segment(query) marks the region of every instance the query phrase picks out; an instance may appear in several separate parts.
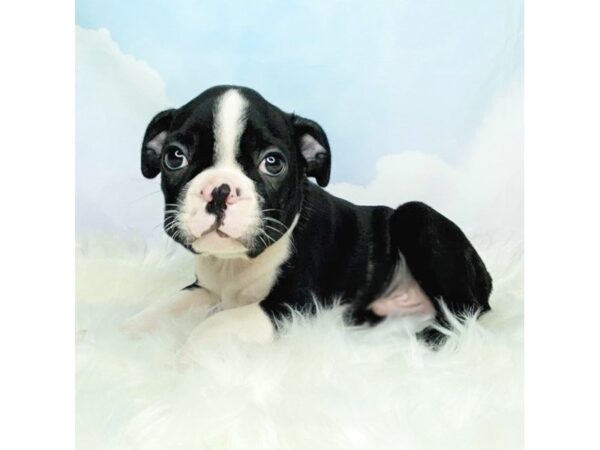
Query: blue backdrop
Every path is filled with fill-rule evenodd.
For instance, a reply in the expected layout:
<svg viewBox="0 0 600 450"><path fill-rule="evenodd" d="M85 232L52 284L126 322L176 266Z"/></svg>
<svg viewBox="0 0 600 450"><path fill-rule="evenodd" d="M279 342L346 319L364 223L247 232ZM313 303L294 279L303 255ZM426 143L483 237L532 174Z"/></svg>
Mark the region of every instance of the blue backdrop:
<svg viewBox="0 0 600 450"><path fill-rule="evenodd" d="M481 203L512 203L515 224L521 224L521 158L522 4L520 0L320 1L206 1L78 0L76 13L77 71L77 228L79 234L96 229L134 229L149 235L160 220L160 197L156 182L143 181L138 169L139 146L146 122L161 108L184 103L211 85L228 83L248 85L285 110L293 111L318 121L327 131L333 151L332 191L360 202L395 203L418 196L469 221L489 212L484 207L462 214L453 204L471 201L469 192L480 191ZM495 189L483 187L492 177ZM386 179L386 168L396 167ZM390 190L397 196L384 198ZM508 191L499 188L511 184Z"/></svg>

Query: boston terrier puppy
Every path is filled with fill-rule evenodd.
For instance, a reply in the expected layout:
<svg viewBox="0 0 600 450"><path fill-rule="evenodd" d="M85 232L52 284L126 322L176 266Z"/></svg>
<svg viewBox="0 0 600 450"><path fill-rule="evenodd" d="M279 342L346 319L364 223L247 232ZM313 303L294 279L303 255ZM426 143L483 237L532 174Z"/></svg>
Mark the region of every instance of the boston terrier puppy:
<svg viewBox="0 0 600 450"><path fill-rule="evenodd" d="M374 324L388 317L413 317L445 324L441 301L455 314L486 312L493 283L480 257L458 226L422 202L410 202L393 209L382 206L358 206L325 192L330 177L331 153L327 135L316 122L278 109L252 89L236 86L214 86L183 106L158 113L149 123L142 143L141 168L146 179L160 175L165 200L164 227L167 234L195 255L196 281L172 298L146 309L130 320L126 327L135 334L153 329L164 314L189 315L202 319L177 356L184 365L193 360L194 348L234 335L245 340L264 342L274 338L279 322L293 311L314 312L317 303L325 305L337 301L347 305L347 322ZM427 340L435 339L435 330L427 327L423 334Z"/></svg>

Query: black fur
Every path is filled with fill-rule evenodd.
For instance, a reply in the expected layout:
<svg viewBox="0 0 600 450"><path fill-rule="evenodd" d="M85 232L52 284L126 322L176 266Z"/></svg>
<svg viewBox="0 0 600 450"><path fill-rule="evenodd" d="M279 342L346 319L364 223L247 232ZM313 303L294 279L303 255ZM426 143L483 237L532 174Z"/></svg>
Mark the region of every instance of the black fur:
<svg viewBox="0 0 600 450"><path fill-rule="evenodd" d="M306 180L303 185L304 201L301 218L293 234L296 250L287 262L277 284L261 305L273 317L284 317L289 311L288 305L296 309L310 311L313 306L313 295L323 303L338 298L350 303L349 318L352 323L377 323L382 319L367 309L368 305L380 295L388 284L398 261L398 252L402 253L411 272L430 299L443 299L450 311L459 315L468 312L484 312L490 309L488 301L492 286L491 278L478 254L462 232L455 224L423 203L417 202L405 203L395 210L382 206L367 207L355 205L333 196ZM438 301L434 301L440 322L445 324Z"/></svg>
<svg viewBox="0 0 600 450"><path fill-rule="evenodd" d="M492 287L491 278L478 254L462 232L454 223L423 203L410 202L393 209L382 206L358 206L333 196L307 179L313 176L321 186L326 186L330 177L331 156L327 136L317 123L293 114L286 113L269 103L253 90L237 86L249 103L246 127L241 137L238 161L247 176L254 180L256 189L263 201L264 215L281 222L281 229L274 227L264 230L274 239L278 239L292 224L299 212L299 220L293 232L293 252L281 268L279 278L260 306L275 322L289 313L290 309L311 311L315 298L322 303L338 299L349 304L349 320L354 323L376 323L382 319L366 308L384 291L391 278L401 253L416 280L433 302L438 312L438 320L444 323L437 300L442 298L451 311L458 314L477 311L484 312L490 309L488 302ZM163 172L161 183L167 205L175 204L190 180L214 162L213 110L220 95L233 86L219 86L206 91L183 107L162 112L153 119L146 132L142 148L142 173L148 178ZM161 155L146 147L147 143L162 131L168 132L163 150L175 142L183 144L189 154L189 167L176 173L168 171L161 162ZM279 177L264 177L257 168L266 147L275 147L287 160L287 171ZM307 134L320 144L319 151L308 159L302 149L302 138ZM172 237L191 250L189 243L183 242L170 226L174 212L167 207L165 211L165 226ZM255 257L263 251L266 244L255 243L248 252L248 257Z"/></svg>

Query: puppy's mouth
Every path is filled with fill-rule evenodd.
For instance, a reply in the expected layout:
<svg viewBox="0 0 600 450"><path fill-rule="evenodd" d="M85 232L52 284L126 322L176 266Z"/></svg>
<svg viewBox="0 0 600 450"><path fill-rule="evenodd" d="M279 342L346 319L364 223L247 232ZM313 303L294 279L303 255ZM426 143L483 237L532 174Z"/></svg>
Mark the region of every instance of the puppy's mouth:
<svg viewBox="0 0 600 450"><path fill-rule="evenodd" d="M226 238L231 237L229 235L225 233L218 229L214 231L218 234L217 235L223 238Z"/></svg>
<svg viewBox="0 0 600 450"><path fill-rule="evenodd" d="M218 228L222 225L217 220L211 227L202 233L201 232L200 238L201 238L211 233L216 233L219 237L223 238L227 238L234 239L239 241L239 239L232 238L232 237Z"/></svg>
<svg viewBox="0 0 600 450"><path fill-rule="evenodd" d="M192 248L198 253L208 255L212 255L223 258L230 258L245 257L248 250L248 248L242 240L243 239L235 238L220 229L221 225L217 220L212 226L200 234L191 244Z"/></svg>
<svg viewBox="0 0 600 450"><path fill-rule="evenodd" d="M232 239L236 241L240 241L241 243L241 240L230 236L222 230L221 229L222 224L221 221L217 220L209 229L205 231L200 234L200 238L202 238L207 235L213 233L222 238L227 238Z"/></svg>

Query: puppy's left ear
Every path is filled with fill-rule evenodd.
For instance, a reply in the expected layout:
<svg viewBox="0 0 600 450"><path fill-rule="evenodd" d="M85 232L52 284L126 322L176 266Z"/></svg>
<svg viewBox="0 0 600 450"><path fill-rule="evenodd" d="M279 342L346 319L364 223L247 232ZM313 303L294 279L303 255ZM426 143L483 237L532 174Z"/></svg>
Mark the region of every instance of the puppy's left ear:
<svg viewBox="0 0 600 450"><path fill-rule="evenodd" d="M306 163L306 175L310 177L314 177L319 185L323 187L327 186L330 178L331 162L331 153L327 137L320 125L313 121L296 115L292 115L292 121L296 143Z"/></svg>
<svg viewBox="0 0 600 450"><path fill-rule="evenodd" d="M141 159L141 171L145 178L154 178L160 173L161 159L162 151L167 134L167 130L170 128L176 109L170 109L158 113L151 121L147 127L142 144Z"/></svg>

